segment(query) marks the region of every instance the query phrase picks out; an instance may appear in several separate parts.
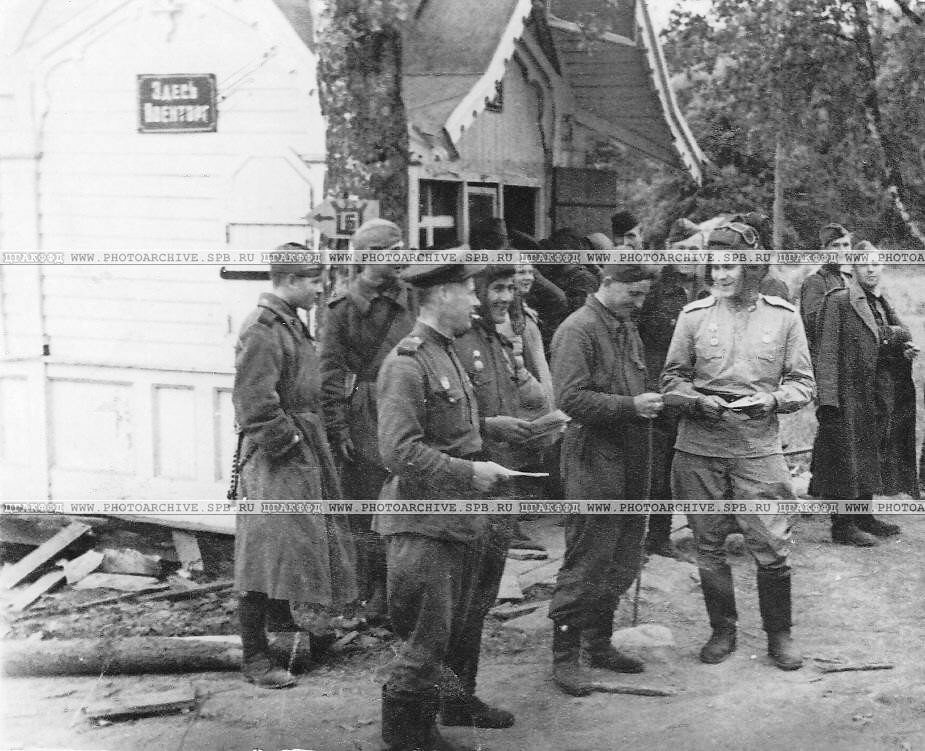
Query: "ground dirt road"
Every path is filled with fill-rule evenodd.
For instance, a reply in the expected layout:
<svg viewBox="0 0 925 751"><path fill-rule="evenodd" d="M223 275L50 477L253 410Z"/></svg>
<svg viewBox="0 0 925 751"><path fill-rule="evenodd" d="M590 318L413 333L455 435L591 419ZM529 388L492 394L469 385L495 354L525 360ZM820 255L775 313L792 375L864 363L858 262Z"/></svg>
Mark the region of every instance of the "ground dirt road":
<svg viewBox="0 0 925 751"><path fill-rule="evenodd" d="M903 525L903 535L870 550L831 545L826 518L798 518L795 531L795 632L807 664L802 670L785 674L768 663L758 615L753 564L747 557L734 557L740 616L739 650L721 666L701 665L696 653L709 632L693 565L656 557L644 572L640 621L670 627L677 646L648 649L646 674L621 677L621 682L672 688L678 693L670 698L596 694L586 698L568 698L557 691L550 679L550 628L541 616L516 629L491 620L486 630L479 690L481 698L514 711L518 723L507 731L449 728L444 733L481 749L601 751L626 748L641 751L700 749L862 749L925 750L925 517L893 517ZM313 749L317 751L366 751L379 748L379 686L391 649L388 645L316 667L293 689L275 692L258 690L229 672L178 676L109 676L3 680L3 748L208 750L229 749ZM118 689L159 690L191 681L201 701L192 713L91 726L79 708ZM562 529L546 519L524 525L556 555L562 552ZM842 663L893 663L892 670L822 674L820 666ZM629 624L632 607L627 600L616 615L618 628Z"/></svg>

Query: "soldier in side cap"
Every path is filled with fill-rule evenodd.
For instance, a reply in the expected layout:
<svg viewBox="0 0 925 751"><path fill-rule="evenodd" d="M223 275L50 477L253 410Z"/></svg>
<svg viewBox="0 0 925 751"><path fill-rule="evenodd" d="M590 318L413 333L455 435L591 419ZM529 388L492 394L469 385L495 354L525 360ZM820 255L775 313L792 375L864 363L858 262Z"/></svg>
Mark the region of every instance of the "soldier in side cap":
<svg viewBox="0 0 925 751"><path fill-rule="evenodd" d="M477 302L472 278L482 266L448 264L410 267L401 275L418 289L419 317L412 331L385 359L377 382L379 451L389 475L379 498L391 500L475 499L484 497L506 473L504 467L484 458L477 399L471 382L452 345L456 337L470 329L472 311ZM393 629L403 640L382 690L382 736L390 751L456 749L436 728L441 673L451 647L467 617L477 579L479 555L487 528L486 515L412 515L390 514L377 516L373 527L386 538L388 569L388 605Z"/></svg>
<svg viewBox="0 0 925 751"><path fill-rule="evenodd" d="M340 484L320 416L320 374L314 342L297 309L311 310L321 289L321 265L275 264L269 268L273 291L261 294L256 309L244 320L236 346L233 401L240 440L236 456L237 498L251 500L340 499ZM308 514L242 514L238 514L235 541L235 587L238 592L244 678L264 688L280 688L294 684L295 679L283 666L274 664L267 632L298 633L288 603L293 600L324 605L356 600L353 548L345 516ZM305 246L289 246L281 248L289 252Z"/></svg>
<svg viewBox="0 0 925 751"><path fill-rule="evenodd" d="M639 251L643 246L643 236L640 222L634 214L627 210L620 210L611 217L611 223L613 242L614 247L625 246Z"/></svg>
<svg viewBox="0 0 925 751"><path fill-rule="evenodd" d="M326 430L336 458L341 464L345 498L365 501L377 498L387 475L379 454L376 400L376 379L385 356L411 331L416 315L416 305L413 290L397 276L402 266L381 264L366 264L350 282L346 290L329 301L321 350L322 400ZM371 529L372 516L356 514L349 517L357 548L357 571L360 599L366 603L362 614L372 623L386 618L385 586L386 582L385 550L380 536ZM376 218L363 223L350 240L354 250L389 250L403 246L402 230L391 221Z"/></svg>
<svg viewBox="0 0 925 751"><path fill-rule="evenodd" d="M645 266L606 265L599 289L587 298L584 306L566 319L555 334L552 347L552 370L557 405L571 417L563 441L560 460L567 499L621 499L646 497L647 423L662 410L661 395L645 391L645 364L643 347L633 318L650 288L653 270ZM569 695L584 696L593 691L593 681L579 663L583 637L590 665L620 672L642 672L642 662L615 650L611 644L614 613L620 598L638 575L646 519L644 515L572 515L566 517L566 549L548 613L553 622L553 674L556 684Z"/></svg>
<svg viewBox="0 0 925 751"><path fill-rule="evenodd" d="M795 498L781 445L777 414L797 411L813 398L815 387L803 325L794 306L784 299L759 292L765 265L714 264L711 269L712 295L684 306L674 331L660 382L667 403L682 409L672 466L671 488L676 499L758 500ZM700 651L700 660L711 665L723 661L735 650L737 613L731 570L725 559L724 541L728 533L741 531L757 566L759 605L771 660L784 671L800 668L803 661L791 638L790 517L785 514L688 515L695 538L701 585L713 635ZM751 248L758 241L748 225L733 225L712 231L708 248L724 249L741 244Z"/></svg>

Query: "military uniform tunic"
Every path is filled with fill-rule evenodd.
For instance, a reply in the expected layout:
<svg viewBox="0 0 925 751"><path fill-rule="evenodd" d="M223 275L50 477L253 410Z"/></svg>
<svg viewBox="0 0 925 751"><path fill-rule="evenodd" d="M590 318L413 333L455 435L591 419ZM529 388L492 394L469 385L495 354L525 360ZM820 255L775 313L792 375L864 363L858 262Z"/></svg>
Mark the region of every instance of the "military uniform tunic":
<svg viewBox="0 0 925 751"><path fill-rule="evenodd" d="M380 496L381 500L404 501L477 498L481 495L473 489L474 463L482 450L478 408L473 386L452 347L453 340L419 320L410 334L385 359L378 380L378 402L379 442L382 459L390 474ZM403 641L393 662L385 692L396 697L436 697L441 671L452 645L462 641L477 584L481 547L487 528L487 516L471 514L399 514L378 515L373 527L387 539L389 615L396 633Z"/></svg>
<svg viewBox="0 0 925 751"><path fill-rule="evenodd" d="M672 492L677 500L710 499L794 499L789 472L782 453L777 412L794 412L810 402L814 395L815 385L804 328L794 306L781 298L760 294L753 305L739 309L712 296L688 304L681 314L668 353L661 379L663 393L695 397L699 394L715 395L729 401L759 393L772 394L777 407L763 417L749 418L726 410L718 420L706 419L694 407L681 417L672 469ZM786 570L791 537L789 517L784 514L689 515L698 548L698 563L706 569L720 565L724 559L723 542L727 533L741 530L748 548L761 567Z"/></svg>

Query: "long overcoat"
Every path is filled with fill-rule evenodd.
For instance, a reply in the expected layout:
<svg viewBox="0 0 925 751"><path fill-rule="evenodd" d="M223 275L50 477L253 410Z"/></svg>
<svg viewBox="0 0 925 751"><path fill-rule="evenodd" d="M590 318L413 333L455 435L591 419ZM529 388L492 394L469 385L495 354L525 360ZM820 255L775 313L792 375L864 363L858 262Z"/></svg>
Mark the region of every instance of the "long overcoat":
<svg viewBox="0 0 925 751"><path fill-rule="evenodd" d="M901 356L901 343L895 341L895 332L878 328L863 290L855 281L846 287L828 292L817 320L816 341L816 370L819 428L814 446L813 475L811 490L815 495L830 499L852 499L874 494L907 492L917 498L919 493L916 469L915 442L916 402L910 362ZM885 393L877 363L892 370L894 395L890 405L881 404ZM888 326L904 326L889 302L882 297Z"/></svg>
<svg viewBox="0 0 925 751"><path fill-rule="evenodd" d="M244 321L236 347L236 370L233 399L238 427L241 432L239 497L243 500L324 500L341 498L340 486L320 416L320 369L313 341L293 308L274 294L261 294L257 309ZM346 517L307 513L281 514L238 514L235 544L235 589L262 592L271 598L323 604L351 602L356 599L355 556Z"/></svg>

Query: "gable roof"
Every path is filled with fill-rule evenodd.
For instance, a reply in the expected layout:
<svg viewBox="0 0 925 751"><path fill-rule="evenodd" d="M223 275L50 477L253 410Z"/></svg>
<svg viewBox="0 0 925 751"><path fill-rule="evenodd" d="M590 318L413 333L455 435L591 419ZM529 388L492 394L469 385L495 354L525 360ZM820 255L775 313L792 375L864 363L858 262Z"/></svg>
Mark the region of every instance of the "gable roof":
<svg viewBox="0 0 925 751"><path fill-rule="evenodd" d="M665 60L644 1L623 2L614 10L603 0L548 0L544 21L535 26L542 33L541 44L551 52L551 62L572 91L578 110L576 120L586 127L659 161L686 170L699 183L705 158L688 127L671 90ZM419 7L405 37L403 86L406 109L412 130L435 142L445 134L453 145L495 94L495 84L503 78L505 62L510 58L532 12L545 13L529 0L425 0ZM607 7L610 32L591 37L579 23L600 14Z"/></svg>

